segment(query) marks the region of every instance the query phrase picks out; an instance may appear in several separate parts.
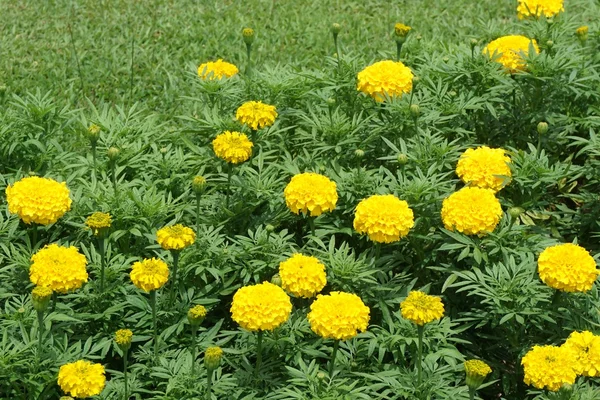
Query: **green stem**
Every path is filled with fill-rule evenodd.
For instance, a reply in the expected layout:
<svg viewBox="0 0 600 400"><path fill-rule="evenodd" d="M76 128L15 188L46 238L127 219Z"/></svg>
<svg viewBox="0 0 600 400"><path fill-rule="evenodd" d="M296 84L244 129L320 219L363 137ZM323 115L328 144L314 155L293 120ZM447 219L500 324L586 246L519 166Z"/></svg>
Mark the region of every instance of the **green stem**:
<svg viewBox="0 0 600 400"><path fill-rule="evenodd" d="M133 104L133 89L134 69L134 51L135 37L132 33L131 51L130 82L130 93L129 100L130 104Z"/></svg>
<svg viewBox="0 0 600 400"><path fill-rule="evenodd" d="M74 41L74 37L71 25L69 23L68 26L68 30L70 35L71 43L73 49L77 67L78 73L80 79L81 89L82 96L85 97L85 93L84 80L78 55L76 47Z"/></svg>
<svg viewBox="0 0 600 400"><path fill-rule="evenodd" d="M339 61L341 57L341 51L339 46L338 35L339 34L334 34L333 36L336 53L338 61L338 65L339 65Z"/></svg>
<svg viewBox="0 0 600 400"><path fill-rule="evenodd" d="M55 292L53 292L51 302L50 312L53 312L55 310L57 301L57 293Z"/></svg>
<svg viewBox="0 0 600 400"><path fill-rule="evenodd" d="M207 371L207 380L206 399L208 400L212 399L211 398L212 381L213 369L212 368L208 368Z"/></svg>
<svg viewBox="0 0 600 400"><path fill-rule="evenodd" d="M332 378L334 370L335 364L335 362L339 346L339 340L335 340L329 366L329 377Z"/></svg>
<svg viewBox="0 0 600 400"><path fill-rule="evenodd" d="M245 70L246 75L250 75L251 71L251 51L252 45L247 43L246 45L247 57L246 72Z"/></svg>
<svg viewBox="0 0 600 400"><path fill-rule="evenodd" d="M232 168L230 163L227 163L227 183L226 202L226 208L229 208L229 202L231 191L231 184Z"/></svg>
<svg viewBox="0 0 600 400"><path fill-rule="evenodd" d="M375 251L373 264L376 265L380 257L381 251L381 242L380 244L379 242L375 244Z"/></svg>
<svg viewBox="0 0 600 400"><path fill-rule="evenodd" d="M38 234L38 228L37 224L34 223L32 226L32 249L33 251L36 247Z"/></svg>
<svg viewBox="0 0 600 400"><path fill-rule="evenodd" d="M192 356L192 366L191 371L193 377L195 374L196 354L196 339L197 331L198 327L194 325L191 326L192 332L192 346L191 350Z"/></svg>
<svg viewBox="0 0 600 400"><path fill-rule="evenodd" d="M423 336L424 326L419 326L417 327L418 333L418 344L417 353L418 351L416 363L417 365L417 381L419 386L420 386L422 379L422 352Z"/></svg>
<svg viewBox="0 0 600 400"><path fill-rule="evenodd" d="M92 165L92 174L95 179L96 173L96 164L97 154L96 147L96 143L91 143L92 157L93 160Z"/></svg>
<svg viewBox="0 0 600 400"><path fill-rule="evenodd" d="M197 237L199 235L200 225L200 194L196 194L196 233Z"/></svg>
<svg viewBox="0 0 600 400"><path fill-rule="evenodd" d="M399 42L401 41L396 41L397 53L397 58L396 56L397 61L400 61L400 56L403 43Z"/></svg>
<svg viewBox="0 0 600 400"><path fill-rule="evenodd" d="M98 239L98 245L100 256L101 271L100 274L100 293L104 293L105 277L105 253L104 238L100 237Z"/></svg>
<svg viewBox="0 0 600 400"><path fill-rule="evenodd" d="M126 400L129 398L128 393L128 349L124 351L123 357L124 367L124 383L125 391L124 400Z"/></svg>
<svg viewBox="0 0 600 400"><path fill-rule="evenodd" d="M257 356L256 363L255 374L258 374L258 372L261 366L262 360L262 347L263 331L258 331L257 338Z"/></svg>
<svg viewBox="0 0 600 400"><path fill-rule="evenodd" d="M157 328L156 305L156 290L152 290L150 293L150 304L152 312L153 327L154 349L154 356L155 362L158 358L158 341Z"/></svg>
<svg viewBox="0 0 600 400"><path fill-rule="evenodd" d="M178 267L179 261L180 251L176 250L172 250L171 252L173 259L173 279L170 286L170 300L172 303L176 294L175 291L178 285L178 275L177 277Z"/></svg>
<svg viewBox="0 0 600 400"><path fill-rule="evenodd" d="M314 237L316 237L315 231L316 233L315 224L315 218L317 217L313 217L309 216L308 218L309 226L311 230L311 235Z"/></svg>
<svg viewBox="0 0 600 400"><path fill-rule="evenodd" d="M470 400L474 400L475 396L475 394L476 390L473 388L469 388L469 398Z"/></svg>
<svg viewBox="0 0 600 400"><path fill-rule="evenodd" d="M537 151L536 157L540 157L542 148L542 135L540 134L538 134Z"/></svg>
<svg viewBox="0 0 600 400"><path fill-rule="evenodd" d="M116 162L112 162L111 164L111 168L113 189L116 196L117 191L117 187L116 172Z"/></svg>
<svg viewBox="0 0 600 400"><path fill-rule="evenodd" d="M37 313L38 327L38 359L42 360L41 359L41 357L43 338L43 334L44 326L43 322L44 318L44 311L39 311L38 309Z"/></svg>

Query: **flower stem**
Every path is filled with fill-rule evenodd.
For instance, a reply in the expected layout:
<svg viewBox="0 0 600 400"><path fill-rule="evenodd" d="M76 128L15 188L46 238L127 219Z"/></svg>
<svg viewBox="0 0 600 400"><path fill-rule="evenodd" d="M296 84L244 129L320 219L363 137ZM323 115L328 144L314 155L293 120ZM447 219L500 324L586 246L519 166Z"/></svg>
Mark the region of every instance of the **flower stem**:
<svg viewBox="0 0 600 400"><path fill-rule="evenodd" d="M105 255L104 238L100 237L98 239L98 248L100 255L100 262L101 266L100 277L100 293L104 293L105 277Z"/></svg>
<svg viewBox="0 0 600 400"><path fill-rule="evenodd" d="M200 194L196 194L196 235L199 235L200 225Z"/></svg>
<svg viewBox="0 0 600 400"><path fill-rule="evenodd" d="M250 44L246 44L247 56L247 60L246 69L245 71L246 75L250 75L251 71L251 49L252 45Z"/></svg>
<svg viewBox="0 0 600 400"><path fill-rule="evenodd" d="M43 334L44 326L43 322L44 318L44 311L39 311L38 309L37 313L38 327L38 359L41 360L41 356L43 339Z"/></svg>
<svg viewBox="0 0 600 400"><path fill-rule="evenodd" d="M255 374L257 375L262 363L262 347L263 331L258 331L257 338L257 357L256 361Z"/></svg>
<svg viewBox="0 0 600 400"><path fill-rule="evenodd" d="M128 349L126 349L123 354L124 370L124 385L125 391L124 396L124 400L126 400L129 398L128 393Z"/></svg>
<svg viewBox="0 0 600 400"><path fill-rule="evenodd" d="M195 374L196 354L196 342L197 330L197 326L193 325L191 326L192 332L192 345L191 349L192 359L192 364L191 373L193 377Z"/></svg>
<svg viewBox="0 0 600 400"><path fill-rule="evenodd" d="M53 292L51 302L50 312L53 312L55 310L57 301L57 293L55 292Z"/></svg>
<svg viewBox="0 0 600 400"><path fill-rule="evenodd" d="M416 362L417 366L417 381L419 386L420 386L422 379L422 352L423 336L424 326L419 326L417 327L418 335L418 339L417 358Z"/></svg>
<svg viewBox="0 0 600 400"><path fill-rule="evenodd" d="M231 190L231 184L232 168L230 163L228 163L227 166L227 183L226 202L226 208L229 208L229 202Z"/></svg>
<svg viewBox="0 0 600 400"><path fill-rule="evenodd" d="M310 217L309 215L308 220L311 231L311 235L314 237L316 237L315 231L315 217Z"/></svg>
<svg viewBox="0 0 600 400"><path fill-rule="evenodd" d="M178 270L179 258L180 252L177 250L172 250L171 253L172 253L173 261L173 279L171 283L170 290L170 300L172 304L176 294L175 289L178 285L178 280L177 274Z"/></svg>
<svg viewBox="0 0 600 400"><path fill-rule="evenodd" d="M332 378L334 370L335 362L339 346L339 340L335 340L330 362L329 367L329 377Z"/></svg>
<svg viewBox="0 0 600 400"><path fill-rule="evenodd" d="M400 56L403 43L399 42L401 41L396 41L397 49L397 55L396 60L399 61L400 61Z"/></svg>
<svg viewBox="0 0 600 400"><path fill-rule="evenodd" d="M158 342L157 327L156 304L156 290L152 290L150 293L150 304L152 312L153 327L154 349L154 356L155 362L158 358Z"/></svg>
<svg viewBox="0 0 600 400"><path fill-rule="evenodd" d="M475 396L475 394L476 390L473 388L469 388L469 398L470 400L474 400Z"/></svg>
<svg viewBox="0 0 600 400"><path fill-rule="evenodd" d="M115 196L117 192L117 188L116 171L116 162L112 162L111 165L112 180L113 188L115 194Z"/></svg>
<svg viewBox="0 0 600 400"><path fill-rule="evenodd" d="M536 156L539 157L540 157L542 148L542 135L540 134L538 134L537 149Z"/></svg>
<svg viewBox="0 0 600 400"><path fill-rule="evenodd" d="M208 368L207 371L207 379L206 398L208 400L212 399L211 398L212 380L213 370L212 368Z"/></svg>

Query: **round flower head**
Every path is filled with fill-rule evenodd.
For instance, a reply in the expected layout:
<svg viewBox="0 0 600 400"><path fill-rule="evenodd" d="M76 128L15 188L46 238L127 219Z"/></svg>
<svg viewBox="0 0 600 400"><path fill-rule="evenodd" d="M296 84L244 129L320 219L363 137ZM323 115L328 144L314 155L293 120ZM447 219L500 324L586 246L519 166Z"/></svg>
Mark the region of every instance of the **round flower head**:
<svg viewBox="0 0 600 400"><path fill-rule="evenodd" d="M196 236L193 230L180 224L171 226L167 226L160 229L156 232L157 241L162 248L166 250L181 250L194 243Z"/></svg>
<svg viewBox="0 0 600 400"><path fill-rule="evenodd" d="M32 297L32 302L35 310L41 312L45 311L48 307L51 297L53 293L52 289L42 286L36 286L32 291L31 295Z"/></svg>
<svg viewBox="0 0 600 400"><path fill-rule="evenodd" d="M49 288L54 292L63 293L78 289L88 280L88 275L86 270L87 258L74 247L65 247L54 244L50 244L41 249L31 257L32 264L29 271L30 279L33 284Z"/></svg>
<svg viewBox="0 0 600 400"><path fill-rule="evenodd" d="M284 193L287 207L295 214L303 213L312 216L318 216L325 212L335 209L338 198L336 183L325 176L316 173L308 172L293 176L291 180L285 188Z"/></svg>
<svg viewBox="0 0 600 400"><path fill-rule="evenodd" d="M422 326L428 323L442 318L444 313L444 306L440 297L428 295L420 291L411 291L405 300L400 304L402 317L405 319L409 320L417 325Z"/></svg>
<svg viewBox="0 0 600 400"><path fill-rule="evenodd" d="M58 384L64 392L76 398L84 398L99 395L105 387L106 380L104 366L84 360L80 360L75 362L63 365L60 368L58 376Z"/></svg>
<svg viewBox="0 0 600 400"><path fill-rule="evenodd" d="M112 221L110 214L106 213L99 212L95 212L86 219L85 223L88 228L92 230L92 231L95 236L99 236L106 232L111 225Z"/></svg>
<svg viewBox="0 0 600 400"><path fill-rule="evenodd" d="M204 191L207 183L206 179L202 176L198 175L193 178L192 183L192 189L195 194L198 195L202 194Z"/></svg>
<svg viewBox="0 0 600 400"><path fill-rule="evenodd" d="M362 92L370 96L378 102L384 101L386 97L400 97L406 93L410 93L412 89L413 79L413 72L401 62L397 62L389 60L373 63L358 73L358 79L357 90Z"/></svg>
<svg viewBox="0 0 600 400"><path fill-rule="evenodd" d="M394 32L397 37L406 37L412 28L402 23L396 23L394 28Z"/></svg>
<svg viewBox="0 0 600 400"><path fill-rule="evenodd" d="M292 305L289 296L285 293L283 289L269 282L264 282L260 284L240 288L234 295L231 309L232 319L236 322L243 328L250 331L258 331L273 330L288 320L292 309Z"/></svg>
<svg viewBox="0 0 600 400"><path fill-rule="evenodd" d="M466 374L466 381L467 385L471 388L476 389L483 383L483 381L492 371L488 364L480 360L468 360L464 362L464 366Z"/></svg>
<svg viewBox="0 0 600 400"><path fill-rule="evenodd" d="M327 282L326 278L325 267L316 257L307 256L297 253L285 261L281 262L279 266L279 274L283 289L297 297L308 298L313 297L323 289Z"/></svg>
<svg viewBox="0 0 600 400"><path fill-rule="evenodd" d="M64 182L60 183L51 179L38 177L30 177L24 178L6 188L6 197L10 214L17 214L23 222L27 224L36 223L42 225L48 225L54 223L64 215L70 208L72 203L69 190Z"/></svg>
<svg viewBox="0 0 600 400"><path fill-rule="evenodd" d="M468 235L483 235L494 230L497 225L500 221L502 216L502 211L500 203L491 190L474 187L465 187L446 198L443 202L441 213L442 220L446 229L453 231L455 230Z"/></svg>
<svg viewBox="0 0 600 400"><path fill-rule="evenodd" d="M384 243L389 243L397 241L406 236L411 228L414 226L414 217L413 212L409 207L407 202L399 199L395 196L390 194L388 195L374 195L361 201L357 206L353 225L355 230L359 233L368 235L373 242Z"/></svg>
<svg viewBox="0 0 600 400"><path fill-rule="evenodd" d="M582 332L572 332L567 340L561 347L569 348L574 354L576 360L574 366L575 372L579 375L594 377L600 376L600 336L595 335L588 331L584 331Z"/></svg>
<svg viewBox="0 0 600 400"><path fill-rule="evenodd" d="M144 259L141 261L136 262L132 265L132 269L130 273L130 277L135 286L144 291L148 292L159 289L167 282L169 275L169 270L166 263L156 258Z"/></svg>
<svg viewBox="0 0 600 400"><path fill-rule="evenodd" d="M523 56L528 56L530 45L532 45L536 54L539 54L539 48L536 41L520 35L510 35L508 36L501 37L491 42L484 48L483 53L493 60L503 65L508 72L512 73L526 69L526 62Z"/></svg>
<svg viewBox="0 0 600 400"><path fill-rule="evenodd" d="M596 267L596 263L587 250L580 246L570 243L565 243L546 248L540 255L538 259L538 272L543 282L547 285L555 289L570 292L586 292L591 289L600 272Z"/></svg>
<svg viewBox="0 0 600 400"><path fill-rule="evenodd" d="M196 326L200 325L203 321L206 316L207 312L206 308L204 306L200 305L196 305L188 310L187 317L188 321L191 325Z"/></svg>
<svg viewBox="0 0 600 400"><path fill-rule="evenodd" d="M457 174L463 182L485 189L490 189L496 192L503 188L510 180L511 172L509 165L511 160L505 153L504 149L493 149L485 146L474 149L469 148L462 154L458 162L456 169Z"/></svg>
<svg viewBox="0 0 600 400"><path fill-rule="evenodd" d="M574 369L575 359L573 352L569 349L565 347L549 346L534 346L522 359L521 363L524 368L524 382L538 389L547 389L551 391L558 391L564 384L571 385L575 382L577 376Z"/></svg>
<svg viewBox="0 0 600 400"><path fill-rule="evenodd" d="M127 329L121 329L115 332L115 341L120 348L124 350L129 349L130 346L132 341L133 333L131 330Z"/></svg>
<svg viewBox="0 0 600 400"><path fill-rule="evenodd" d="M248 101L241 105L236 112L236 118L239 122L248 126L254 130L256 130L273 125L278 115L276 111L276 106L265 104L259 101Z"/></svg>
<svg viewBox="0 0 600 400"><path fill-rule="evenodd" d="M517 8L518 18L522 19L530 17L538 18L542 16L542 15L548 18L552 17L564 11L563 0L518 0L518 4Z"/></svg>
<svg viewBox="0 0 600 400"><path fill-rule="evenodd" d="M218 157L229 163L238 164L243 162L249 159L252 153L253 144L244 133L226 131L216 136L212 143L215 154Z"/></svg>
<svg viewBox="0 0 600 400"><path fill-rule="evenodd" d="M328 295L318 295L316 300L311 305L307 317L313 332L325 339L346 340L353 338L360 332L366 331L370 317L370 310L357 295L349 293L341 292L332 292Z"/></svg>
<svg viewBox="0 0 600 400"><path fill-rule="evenodd" d="M201 79L206 80L213 80L225 78L229 78L235 75L239 72L238 68L234 65L230 63L226 62L219 58L216 62L208 62L201 64L198 68L198 74Z"/></svg>
<svg viewBox="0 0 600 400"><path fill-rule="evenodd" d="M220 347L214 346L215 347L210 347L206 349L205 353L204 360L205 365L208 370L213 370L219 367L223 355L223 351Z"/></svg>

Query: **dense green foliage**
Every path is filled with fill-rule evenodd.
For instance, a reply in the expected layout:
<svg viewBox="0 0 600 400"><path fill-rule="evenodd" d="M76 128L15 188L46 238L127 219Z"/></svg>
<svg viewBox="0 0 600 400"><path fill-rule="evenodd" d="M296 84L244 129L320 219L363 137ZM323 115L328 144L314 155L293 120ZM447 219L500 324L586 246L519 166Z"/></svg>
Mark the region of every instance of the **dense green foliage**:
<svg viewBox="0 0 600 400"><path fill-rule="evenodd" d="M130 365L130 389L135 399L198 399L205 391L206 371L199 357L196 377L191 375L190 328L185 315L192 304L203 304L210 310L198 333L198 349L217 344L225 350L224 362L214 376L213 399L468 399L461 361L481 357L494 370L479 393L480 398L547 399L548 394L524 385L520 359L535 344L560 344L574 330L600 331L600 296L597 285L587 294L558 293L541 282L537 273L537 255L550 244L576 241L597 259L600 255L600 46L598 1L567 1L566 12L552 22L517 20L514 2L366 1L147 1L54 1L5 1L0 4L0 192L20 178L34 174L68 182L73 208L56 224L38 229L36 243L32 229L8 213L3 194L0 218L0 399L56 399L62 394L55 381L59 366L83 357L106 365L109 382L100 398L121 399L124 392L121 353L113 339L115 330L128 327L134 334ZM232 294L243 285L272 279L281 261L299 250L317 257L327 266L328 283L324 291L341 290L358 294L372 311L368 331L340 345L334 378L325 373L334 342L316 337L306 319L310 301L295 299L291 320L264 338L262 367L255 373L256 335L241 329L229 317ZM442 200L462 186L454 171L459 155L467 148L484 144L509 150L513 181L498 194L505 215L493 234L471 237L443 229L440 214ZM171 263L171 256L156 244L156 229L177 222L196 228L196 199L190 187L195 174L207 177L207 188L200 200L200 223L196 244L181 252L180 271L184 284L173 304L159 291L160 358L154 361L148 296L130 284L130 265L141 258L158 256ZM29 259L38 248L53 242L76 245L89 259L90 281L79 291L59 296L55 310L47 315L43 354L37 352L37 319L30 300ZM227 168L215 157L210 142L222 130L243 130L233 116L240 103L257 99L277 106L279 117L273 126L257 133L253 158L233 169L231 202L225 207ZM352 229L354 207L362 198L390 192L407 201L415 214L416 225L405 239L378 249ZM399 20L414 27L400 57L420 78L412 94L380 104L356 92L356 74L374 61L396 57L392 26ZM286 209L282 191L294 173L317 171L337 182L339 200L335 211L317 218L314 236L306 219ZM399 303L413 287L442 297L447 310L444 319L425 326L424 383L417 385L414 370L417 328L400 317ZM480 54L484 45L500 35L521 33L537 39L543 52L528 59L529 71L512 77ZM251 70L226 81L199 81L195 71L199 63L221 57L244 69L247 57L240 30L249 25L257 31ZM114 221L107 247L107 291L99 294L99 255L97 243L82 222L94 211L110 212ZM578 379L572 399L600 399L599 378ZM95 163L85 131L92 122L102 127ZM117 192L113 189L107 149L118 147ZM341 54L335 57L330 23L341 23ZM590 37L584 47L576 38L575 28L590 24ZM535 128L540 121L548 121L550 130L540 137ZM518 206L526 211L513 220L506 211ZM419 105L419 116L410 113L410 103Z"/></svg>

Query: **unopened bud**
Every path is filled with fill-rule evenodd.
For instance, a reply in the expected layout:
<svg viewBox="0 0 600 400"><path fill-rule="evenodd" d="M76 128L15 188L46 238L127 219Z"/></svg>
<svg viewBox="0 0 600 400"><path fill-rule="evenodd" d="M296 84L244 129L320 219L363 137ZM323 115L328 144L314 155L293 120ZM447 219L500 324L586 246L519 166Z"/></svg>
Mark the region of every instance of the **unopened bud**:
<svg viewBox="0 0 600 400"><path fill-rule="evenodd" d="M206 349L204 359L204 363L206 368L211 371L214 370L220 366L223 354L223 350L219 347L210 347Z"/></svg>
<svg viewBox="0 0 600 400"><path fill-rule="evenodd" d="M402 23L396 23L394 27L394 32L397 37L400 37L405 38L408 34L412 28Z"/></svg>
<svg viewBox="0 0 600 400"><path fill-rule="evenodd" d="M125 351L129 350L132 341L133 333L131 330L127 329L121 329L115 332L115 341L121 350L125 352Z"/></svg>
<svg viewBox="0 0 600 400"><path fill-rule="evenodd" d="M204 306L200 305L196 305L188 310L187 317L188 321L192 326L196 327L200 325L204 320L206 316L207 312L206 308Z"/></svg>
<svg viewBox="0 0 600 400"><path fill-rule="evenodd" d="M397 162L402 165L404 165L408 163L408 157L406 154L402 153L401 153L397 155Z"/></svg>
<svg viewBox="0 0 600 400"><path fill-rule="evenodd" d="M192 189L194 193L198 195L203 193L205 189L206 185L206 179L202 176L198 175L193 178L192 185Z"/></svg>
<svg viewBox="0 0 600 400"><path fill-rule="evenodd" d="M101 127L95 124L91 124L93 125L90 125L87 131L87 135L91 143L95 145L100 137Z"/></svg>
<svg viewBox="0 0 600 400"><path fill-rule="evenodd" d="M359 158L363 158L365 154L364 150L360 149L356 149L354 153L355 157Z"/></svg>
<svg viewBox="0 0 600 400"><path fill-rule="evenodd" d="M271 280L271 283L277 286L281 287L282 283L282 280L279 274L274 274Z"/></svg>
<svg viewBox="0 0 600 400"><path fill-rule="evenodd" d="M588 34L589 30L588 26L582 26L576 29L576 35L583 46L585 44L588 38Z"/></svg>
<svg viewBox="0 0 600 400"><path fill-rule="evenodd" d="M470 40L470 45L471 49L474 49L477 45L478 44L478 40L473 38L471 39Z"/></svg>
<svg viewBox="0 0 600 400"><path fill-rule="evenodd" d="M413 86L412 90L414 91L419 83L420 79L418 76L413 76L412 82Z"/></svg>
<svg viewBox="0 0 600 400"><path fill-rule="evenodd" d="M270 233L274 231L275 229L275 228L272 224L268 224L265 226L265 230Z"/></svg>
<svg viewBox="0 0 600 400"><path fill-rule="evenodd" d="M115 162L117 159L120 153L120 151L118 148L114 147L110 147L107 152L108 159L112 162Z"/></svg>
<svg viewBox="0 0 600 400"><path fill-rule="evenodd" d="M333 107L336 103L336 102L335 98L330 98L332 97L328 98L326 102L329 107Z"/></svg>
<svg viewBox="0 0 600 400"><path fill-rule="evenodd" d="M327 379L328 375L324 372L323 371L319 371L317 374L317 379L322 380L323 380Z"/></svg>
<svg viewBox="0 0 600 400"><path fill-rule="evenodd" d="M47 310L49 303L53 293L52 289L46 287L40 286L36 286L32 291L31 295L34 309L39 312L43 312Z"/></svg>
<svg viewBox="0 0 600 400"><path fill-rule="evenodd" d="M548 123L544 122L539 122L537 126L537 130L538 134L542 135L547 133L549 128Z"/></svg>
<svg viewBox="0 0 600 400"><path fill-rule="evenodd" d="M511 217L511 218L515 219L525 212L525 211L523 208L519 207L511 207L508 212Z"/></svg>
<svg viewBox="0 0 600 400"><path fill-rule="evenodd" d="M338 23L333 23L331 27L331 32L332 32L334 36L336 36L340 33L341 29L341 25Z"/></svg>
<svg viewBox="0 0 600 400"><path fill-rule="evenodd" d="M246 45L251 45L254 41L255 37L255 33L253 29L251 28L244 28L242 32L244 43L245 41Z"/></svg>
<svg viewBox="0 0 600 400"><path fill-rule="evenodd" d="M418 104L412 104L410 107L410 112L413 118L418 118L420 115L420 108Z"/></svg>
<svg viewBox="0 0 600 400"><path fill-rule="evenodd" d="M546 47L550 49L554 46L554 42L552 40L548 40L547 42L546 40Z"/></svg>
<svg viewBox="0 0 600 400"><path fill-rule="evenodd" d="M7 91L7 86L4 84L0 84L0 96L3 96Z"/></svg>

